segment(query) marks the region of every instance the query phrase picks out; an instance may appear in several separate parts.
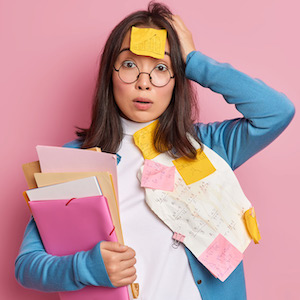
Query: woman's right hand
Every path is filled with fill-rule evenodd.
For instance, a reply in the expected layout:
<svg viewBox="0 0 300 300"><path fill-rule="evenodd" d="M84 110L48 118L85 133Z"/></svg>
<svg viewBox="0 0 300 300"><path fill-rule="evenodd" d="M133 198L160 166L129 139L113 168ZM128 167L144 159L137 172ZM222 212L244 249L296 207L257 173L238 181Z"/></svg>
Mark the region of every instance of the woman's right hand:
<svg viewBox="0 0 300 300"><path fill-rule="evenodd" d="M178 35L180 41L182 53L182 56L185 63L186 61L187 55L191 52L196 50L192 34L188 28L186 26L181 18L177 15L173 15L171 20L170 23L172 24L176 31Z"/></svg>
<svg viewBox="0 0 300 300"><path fill-rule="evenodd" d="M115 287L119 287L128 285L134 282L137 278L136 274L136 270L134 266L136 262L135 255L135 251L131 248L127 246L122 245L116 242L104 241L100 243L100 249L103 260L109 277L111 282Z"/></svg>

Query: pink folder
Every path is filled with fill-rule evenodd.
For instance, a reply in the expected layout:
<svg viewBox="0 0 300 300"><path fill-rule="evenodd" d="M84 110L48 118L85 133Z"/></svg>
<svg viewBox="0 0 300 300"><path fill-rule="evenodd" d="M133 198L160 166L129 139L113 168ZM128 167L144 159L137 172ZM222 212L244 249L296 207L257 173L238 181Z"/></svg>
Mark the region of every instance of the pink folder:
<svg viewBox="0 0 300 300"><path fill-rule="evenodd" d="M71 200L51 200L29 201L29 204L47 253L54 255L61 256L73 254L79 251L86 251L92 249L100 240L113 241L117 241L106 198L103 196L94 196L92 197L78 198ZM126 287L117 288L97 287L89 286L77 291L65 292L60 293L61 300L83 300L87 299L91 300L96 299L114 300L119 299L129 299L128 288Z"/></svg>
<svg viewBox="0 0 300 300"><path fill-rule="evenodd" d="M115 154L78 149L62 147L46 146L42 146L40 145L36 147L39 159L41 169L42 173L50 173L73 172L93 172L106 171L112 174L113 179L113 183L116 194L117 200L118 198L117 168L117 158Z"/></svg>

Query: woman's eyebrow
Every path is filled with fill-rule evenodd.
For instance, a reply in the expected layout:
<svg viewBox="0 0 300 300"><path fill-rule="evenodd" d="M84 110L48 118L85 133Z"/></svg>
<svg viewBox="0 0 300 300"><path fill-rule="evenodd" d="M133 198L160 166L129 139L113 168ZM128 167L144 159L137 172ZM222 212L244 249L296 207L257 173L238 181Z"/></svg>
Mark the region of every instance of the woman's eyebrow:
<svg viewBox="0 0 300 300"><path fill-rule="evenodd" d="M119 54L125 51L130 51L130 48L122 48L124 49L120 50ZM170 53L166 51L164 53L169 56L170 56Z"/></svg>

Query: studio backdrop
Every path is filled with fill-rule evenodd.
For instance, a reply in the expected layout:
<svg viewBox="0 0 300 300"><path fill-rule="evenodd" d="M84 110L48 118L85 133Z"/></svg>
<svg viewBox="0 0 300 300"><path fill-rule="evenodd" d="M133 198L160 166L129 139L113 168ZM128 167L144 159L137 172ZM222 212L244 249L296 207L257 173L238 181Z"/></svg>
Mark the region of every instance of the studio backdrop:
<svg viewBox="0 0 300 300"><path fill-rule="evenodd" d="M88 0L0 0L0 62L1 140L0 171L1 197L0 298L7 300L59 300L56 293L47 294L23 288L17 282L14 276L14 264L30 214L22 194L27 187L22 171L22 164L37 160L35 145L48 145L59 146L76 138L75 127L89 127L91 106L101 50L110 31L124 17L135 10L146 9L148 0L116 0L112 1ZM192 0L164 1L175 14L179 14L193 34L196 49L220 62L227 62L239 70L253 77L258 78L277 90L283 92L298 108L300 91L299 76L300 65L299 20L299 3L295 0L216 0L212 1ZM262 238L258 245L253 244L246 250L244 262L248 300L294 300L298 299L300 282L299 243L299 160L300 148L299 135L300 121L296 111L296 116L285 132L267 148L256 155L235 171L248 198L255 206ZM197 86L198 98L201 110L199 118L201 122L212 122L241 116L233 106L226 104L222 96Z"/></svg>

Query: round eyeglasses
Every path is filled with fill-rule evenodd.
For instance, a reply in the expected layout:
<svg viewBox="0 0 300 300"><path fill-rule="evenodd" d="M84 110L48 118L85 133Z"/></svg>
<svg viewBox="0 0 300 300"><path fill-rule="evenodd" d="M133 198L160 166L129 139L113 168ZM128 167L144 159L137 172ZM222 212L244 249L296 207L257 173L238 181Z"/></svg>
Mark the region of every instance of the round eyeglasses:
<svg viewBox="0 0 300 300"><path fill-rule="evenodd" d="M157 65L152 69L150 73L144 72L140 72L140 71L137 65L133 62L129 60L127 60L122 63L119 69L117 69L113 67L116 72L118 72L118 75L121 81L125 83L130 84L136 82L141 74L148 74L151 84L157 87L162 87L167 85L170 81L172 79L176 76L174 75L172 76L169 70L165 65L161 63Z"/></svg>

